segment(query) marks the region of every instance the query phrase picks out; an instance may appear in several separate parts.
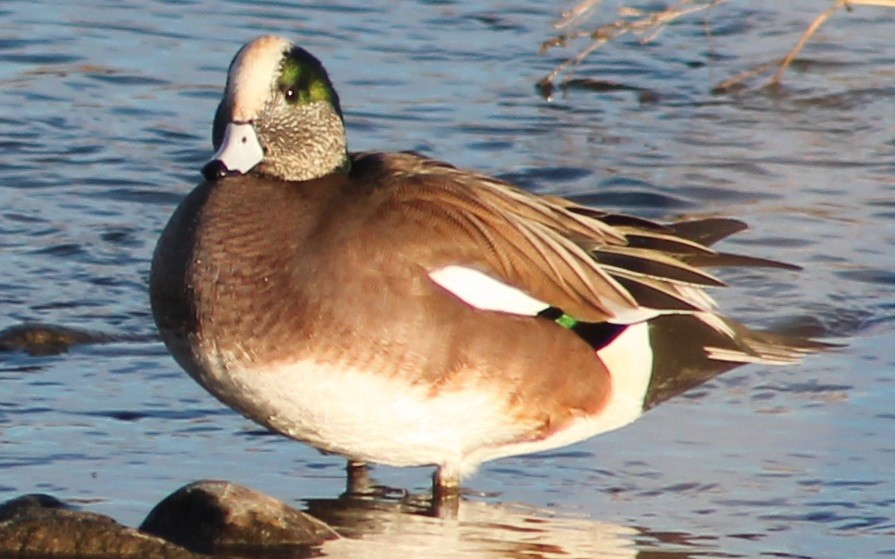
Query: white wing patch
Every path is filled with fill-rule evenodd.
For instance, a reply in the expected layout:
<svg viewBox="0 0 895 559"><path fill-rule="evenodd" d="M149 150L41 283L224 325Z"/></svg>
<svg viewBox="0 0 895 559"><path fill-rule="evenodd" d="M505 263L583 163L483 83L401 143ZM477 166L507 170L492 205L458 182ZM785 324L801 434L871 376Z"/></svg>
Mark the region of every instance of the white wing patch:
<svg viewBox="0 0 895 559"><path fill-rule="evenodd" d="M547 303L532 297L523 291L493 278L482 272L471 268L457 265L451 265L431 271L428 275L434 282L474 308L511 314L529 316L534 316L551 306Z"/></svg>
<svg viewBox="0 0 895 559"><path fill-rule="evenodd" d="M433 281L472 307L482 310L494 311L526 316L534 316L552 306L548 303L537 299L517 288L502 282L478 270L458 265L450 265L434 270L428 274ZM646 307L624 308L607 300L605 303L616 316L607 321L614 324L630 325L646 321L661 315L659 311Z"/></svg>

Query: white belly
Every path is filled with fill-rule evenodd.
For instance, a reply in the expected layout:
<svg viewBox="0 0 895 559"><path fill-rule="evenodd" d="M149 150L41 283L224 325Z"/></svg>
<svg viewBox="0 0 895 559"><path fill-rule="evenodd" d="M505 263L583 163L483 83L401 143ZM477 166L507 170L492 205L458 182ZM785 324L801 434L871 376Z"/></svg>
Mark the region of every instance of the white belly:
<svg viewBox="0 0 895 559"><path fill-rule="evenodd" d="M214 395L244 415L274 430L323 450L343 455L351 459L400 466L460 464L468 453L480 447L503 443L518 437L527 430L527 426L512 423L506 408L506 393L479 389L471 390L441 391L433 395L426 384L410 385L405 381L334 364L321 364L309 360L245 371L231 365L226 372L221 366L209 367L200 382Z"/></svg>
<svg viewBox="0 0 895 559"><path fill-rule="evenodd" d="M483 462L506 456L537 452L571 444L630 423L640 416L652 366L651 354L641 352L648 335L645 323L630 328L615 341L597 353L614 371L610 398L599 414L582 417L548 437L530 440L526 437L541 426L521 424L508 406L510 387L473 382L460 389L433 390L427 383L410 384L405 377L396 378L343 365L306 360L282 363L263 368L244 369L234 358L206 350L202 371L195 375L201 384L220 400L253 420L283 434L329 452L340 454L354 460L401 466L436 465L465 476ZM479 376L470 370L471 379Z"/></svg>

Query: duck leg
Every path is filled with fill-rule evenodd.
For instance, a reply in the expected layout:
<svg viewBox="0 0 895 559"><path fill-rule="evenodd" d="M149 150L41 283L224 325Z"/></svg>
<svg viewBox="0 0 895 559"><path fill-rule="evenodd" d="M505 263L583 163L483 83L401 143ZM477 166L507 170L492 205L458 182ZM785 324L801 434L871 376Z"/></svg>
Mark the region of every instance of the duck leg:
<svg viewBox="0 0 895 559"><path fill-rule="evenodd" d="M348 460L346 467L346 493L349 495L356 495L367 494L371 492L373 486L372 481L369 475L369 466L364 462Z"/></svg>
<svg viewBox="0 0 895 559"><path fill-rule="evenodd" d="M459 473L453 472L446 472L443 468L438 467L433 475L431 510L433 516L441 518L456 518L458 514L461 489Z"/></svg>

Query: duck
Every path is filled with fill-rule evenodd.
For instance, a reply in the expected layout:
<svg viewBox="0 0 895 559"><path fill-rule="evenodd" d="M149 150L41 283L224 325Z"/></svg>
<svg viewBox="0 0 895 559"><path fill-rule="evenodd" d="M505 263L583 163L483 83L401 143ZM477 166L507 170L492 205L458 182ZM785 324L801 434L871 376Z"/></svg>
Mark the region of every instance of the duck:
<svg viewBox="0 0 895 559"><path fill-rule="evenodd" d="M721 313L708 291L726 284L706 269L718 266L795 266L761 258L716 251L711 245L746 227L740 220L713 216L665 223L601 210L553 195L535 195L505 181L411 152L349 152L340 98L320 60L289 39L267 35L243 45L232 60L212 131L214 154L202 170L203 180L180 202L160 236L151 263L150 296L153 315L163 341L178 364L216 399L270 430L347 459L349 465L434 466L433 494L457 495L462 480L487 461L563 447L630 424L656 403L706 379L694 374L661 373L654 340L663 338L662 351L697 354L724 367L748 363L793 364L818 347L809 341L753 330Z"/></svg>

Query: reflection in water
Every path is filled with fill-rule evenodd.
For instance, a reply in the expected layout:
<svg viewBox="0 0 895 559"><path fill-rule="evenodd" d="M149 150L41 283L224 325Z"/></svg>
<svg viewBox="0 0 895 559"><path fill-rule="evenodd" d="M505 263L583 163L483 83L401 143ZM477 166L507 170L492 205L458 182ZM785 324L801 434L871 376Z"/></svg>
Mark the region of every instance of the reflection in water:
<svg viewBox="0 0 895 559"><path fill-rule="evenodd" d="M636 556L635 539L639 532L632 528L581 518L558 517L547 511L520 506L492 504L465 500L459 503L455 514L441 515L433 514L425 500L415 502L411 499L396 501L359 497L343 497L338 499L314 500L308 502L308 512L328 523L345 538L324 543L322 550L325 555L333 557L397 558L410 557L468 557L495 558L499 557L554 558L578 557L631 558Z"/></svg>

